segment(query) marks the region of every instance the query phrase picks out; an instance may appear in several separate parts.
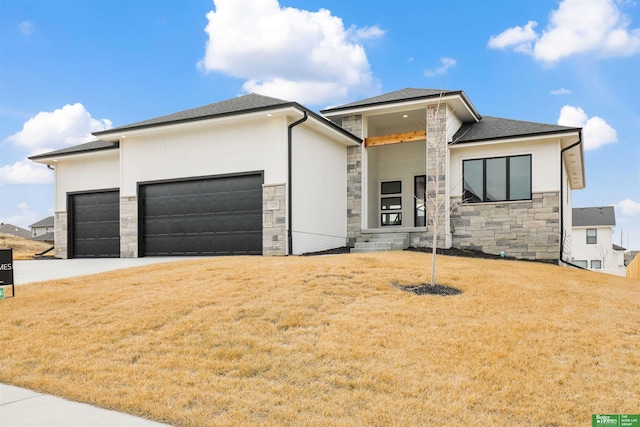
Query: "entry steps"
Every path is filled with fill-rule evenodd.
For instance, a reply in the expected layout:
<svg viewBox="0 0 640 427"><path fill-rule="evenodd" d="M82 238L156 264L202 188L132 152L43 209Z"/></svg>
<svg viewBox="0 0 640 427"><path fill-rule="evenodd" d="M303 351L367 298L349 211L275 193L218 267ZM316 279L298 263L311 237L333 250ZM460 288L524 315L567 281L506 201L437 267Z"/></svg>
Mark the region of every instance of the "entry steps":
<svg viewBox="0 0 640 427"><path fill-rule="evenodd" d="M356 253L378 252L387 251L400 251L406 249L410 244L410 237L409 233L376 233L369 236L371 237L359 239L355 244L354 248L351 248L350 253Z"/></svg>

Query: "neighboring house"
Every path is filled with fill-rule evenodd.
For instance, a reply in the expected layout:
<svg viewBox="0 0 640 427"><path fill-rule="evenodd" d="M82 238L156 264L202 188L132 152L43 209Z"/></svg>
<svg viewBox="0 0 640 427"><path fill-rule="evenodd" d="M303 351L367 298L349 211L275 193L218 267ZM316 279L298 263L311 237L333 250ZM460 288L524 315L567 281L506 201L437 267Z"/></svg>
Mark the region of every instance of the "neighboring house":
<svg viewBox="0 0 640 427"><path fill-rule="evenodd" d="M31 230L31 239L50 242L54 241L54 216L49 216L29 226Z"/></svg>
<svg viewBox="0 0 640 427"><path fill-rule="evenodd" d="M599 207L573 208L572 213L573 218L572 239L572 263L581 267L600 272L622 276L625 276L624 253L626 249L613 243L612 238L615 226L615 211L613 206Z"/></svg>
<svg viewBox="0 0 640 427"><path fill-rule="evenodd" d="M481 116L462 91L406 89L323 111L324 118L297 103L253 94L97 133L97 141L31 157L35 161L56 168L55 222L57 257L250 254L281 255L319 251L347 245L364 248L373 242L402 240L401 245L430 246L432 225L427 221L423 199L432 192L432 177L439 166L440 197L448 207L440 246L478 249L528 259L567 259L571 251L571 190L585 187L581 129ZM427 138L443 147L447 160L437 166L427 151Z"/></svg>
<svg viewBox="0 0 640 427"><path fill-rule="evenodd" d="M31 233L25 229L11 224L7 224L1 223L0 226L0 234L10 235L27 239L31 238Z"/></svg>

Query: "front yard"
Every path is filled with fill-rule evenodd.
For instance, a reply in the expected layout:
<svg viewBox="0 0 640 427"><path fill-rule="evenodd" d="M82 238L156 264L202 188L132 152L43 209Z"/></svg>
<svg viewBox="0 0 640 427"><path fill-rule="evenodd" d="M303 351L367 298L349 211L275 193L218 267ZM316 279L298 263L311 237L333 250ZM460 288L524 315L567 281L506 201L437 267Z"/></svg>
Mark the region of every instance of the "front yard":
<svg viewBox="0 0 640 427"><path fill-rule="evenodd" d="M398 290L393 284L410 285L428 281L429 255L399 252L311 257L235 257L180 261L170 265L162 264L79 278L20 286L16 298L0 301L0 381L161 421L178 426L234 425L379 426L442 425L589 426L592 413L637 413L640 390L640 282L612 276L535 263L438 256L439 282L464 291L453 296L416 295Z"/></svg>

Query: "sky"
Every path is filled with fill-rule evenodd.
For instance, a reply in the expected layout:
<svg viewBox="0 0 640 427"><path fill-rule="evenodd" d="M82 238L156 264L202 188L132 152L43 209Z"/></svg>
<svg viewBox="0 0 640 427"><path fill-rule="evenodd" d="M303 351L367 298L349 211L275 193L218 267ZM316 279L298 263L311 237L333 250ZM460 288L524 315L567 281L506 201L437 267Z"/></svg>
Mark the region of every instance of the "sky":
<svg viewBox="0 0 640 427"><path fill-rule="evenodd" d="M585 153L586 188L573 191L573 207L615 206L617 224L613 241L629 249L640 250L640 6L637 0L393 0L85 0L0 0L0 222L26 227L54 213L54 173L45 166L27 160L28 156L95 140L91 133L213 103L253 92L300 103L315 111L408 87L463 90L481 115L582 127Z"/></svg>

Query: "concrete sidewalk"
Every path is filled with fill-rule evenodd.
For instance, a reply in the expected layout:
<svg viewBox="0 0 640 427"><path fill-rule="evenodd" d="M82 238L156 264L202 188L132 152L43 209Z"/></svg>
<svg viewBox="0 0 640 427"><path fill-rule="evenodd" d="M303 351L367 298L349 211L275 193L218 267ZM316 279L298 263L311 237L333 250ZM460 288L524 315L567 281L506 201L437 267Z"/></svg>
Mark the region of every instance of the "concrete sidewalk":
<svg viewBox="0 0 640 427"><path fill-rule="evenodd" d="M0 426L5 427L110 427L118 426L127 427L160 427L169 425L148 420L130 415L91 406L86 404L70 401L54 396L42 394L25 389L4 384L0 384Z"/></svg>
<svg viewBox="0 0 640 427"><path fill-rule="evenodd" d="M0 427L152 427L169 426L130 415L95 407L87 404L79 403L17 387L0 383ZM93 274L125 268L154 264L194 259L202 257L147 257L127 259L78 259L62 260L58 259L44 260L14 261L14 284L19 285L36 282Z"/></svg>

